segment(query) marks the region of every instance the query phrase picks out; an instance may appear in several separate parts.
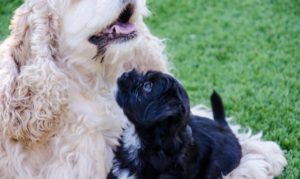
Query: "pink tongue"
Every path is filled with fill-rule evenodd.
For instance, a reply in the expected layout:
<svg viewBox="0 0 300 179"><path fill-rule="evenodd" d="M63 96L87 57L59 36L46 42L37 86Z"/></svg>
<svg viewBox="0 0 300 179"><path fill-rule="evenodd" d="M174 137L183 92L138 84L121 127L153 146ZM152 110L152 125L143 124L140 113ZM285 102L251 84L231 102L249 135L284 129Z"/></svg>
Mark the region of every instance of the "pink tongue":
<svg viewBox="0 0 300 179"><path fill-rule="evenodd" d="M134 24L124 23L117 22L117 23L110 27L111 28L106 29L104 33L105 33L114 34L112 33L119 34L129 34L136 31L135 25Z"/></svg>

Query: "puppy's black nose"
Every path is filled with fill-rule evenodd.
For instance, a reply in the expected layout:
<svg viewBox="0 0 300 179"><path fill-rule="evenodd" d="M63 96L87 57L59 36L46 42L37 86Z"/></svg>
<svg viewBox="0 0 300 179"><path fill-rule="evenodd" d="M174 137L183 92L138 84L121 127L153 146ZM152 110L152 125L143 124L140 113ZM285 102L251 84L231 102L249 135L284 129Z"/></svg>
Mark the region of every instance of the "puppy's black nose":
<svg viewBox="0 0 300 179"><path fill-rule="evenodd" d="M126 72L125 72L121 75L120 79L125 80L127 80L131 79L132 80L139 77L139 73L134 69L133 70Z"/></svg>
<svg viewBox="0 0 300 179"><path fill-rule="evenodd" d="M124 72L121 76L122 77L119 77L117 81L118 87L121 90L126 91L133 87L134 87L135 84L138 83L140 77L140 73L139 73L135 70L134 69L128 72Z"/></svg>
<svg viewBox="0 0 300 179"><path fill-rule="evenodd" d="M121 78L126 79L130 78L129 77L129 72L127 72L123 73L123 75L121 77Z"/></svg>
<svg viewBox="0 0 300 179"><path fill-rule="evenodd" d="M120 90L127 90L129 88L130 84L130 78L129 80L130 75L129 72L126 72L124 73L119 77L117 81L118 87Z"/></svg>

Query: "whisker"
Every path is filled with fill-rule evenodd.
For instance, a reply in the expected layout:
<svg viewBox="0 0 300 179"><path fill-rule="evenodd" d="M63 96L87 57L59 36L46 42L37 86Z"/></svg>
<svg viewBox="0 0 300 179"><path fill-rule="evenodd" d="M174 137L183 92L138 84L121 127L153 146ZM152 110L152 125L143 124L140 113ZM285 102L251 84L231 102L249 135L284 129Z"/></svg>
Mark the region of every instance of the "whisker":
<svg viewBox="0 0 300 179"><path fill-rule="evenodd" d="M105 55L106 49L107 48L98 46L97 53L92 59L95 60L97 60L99 56L100 57L102 55L100 62L100 63L104 63L103 62Z"/></svg>

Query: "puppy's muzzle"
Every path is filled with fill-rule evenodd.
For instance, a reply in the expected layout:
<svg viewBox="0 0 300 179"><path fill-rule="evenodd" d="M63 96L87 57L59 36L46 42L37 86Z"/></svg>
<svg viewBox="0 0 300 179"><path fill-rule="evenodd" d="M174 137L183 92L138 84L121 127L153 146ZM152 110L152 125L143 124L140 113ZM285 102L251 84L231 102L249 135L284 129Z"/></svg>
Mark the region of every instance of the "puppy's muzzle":
<svg viewBox="0 0 300 179"><path fill-rule="evenodd" d="M119 90L124 91L128 91L133 81L131 72L126 72L122 74L121 77L118 78L117 82Z"/></svg>
<svg viewBox="0 0 300 179"><path fill-rule="evenodd" d="M129 91L137 82L138 84L139 78L141 74L134 69L129 72L126 72L121 75L122 76L118 78L117 83L119 90L124 91L122 92Z"/></svg>

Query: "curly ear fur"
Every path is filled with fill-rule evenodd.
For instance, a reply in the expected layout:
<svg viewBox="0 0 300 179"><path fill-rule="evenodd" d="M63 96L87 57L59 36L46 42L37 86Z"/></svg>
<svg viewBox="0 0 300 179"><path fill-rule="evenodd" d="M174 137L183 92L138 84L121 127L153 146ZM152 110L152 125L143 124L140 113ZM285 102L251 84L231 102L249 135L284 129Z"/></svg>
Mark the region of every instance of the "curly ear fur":
<svg viewBox="0 0 300 179"><path fill-rule="evenodd" d="M59 118L63 113L67 105L67 81L65 75L59 71L55 63L58 57L56 50L57 48L57 39L58 25L57 18L45 4L47 2L40 0L29 0L24 3L16 12L11 25L11 35L4 43L0 52L0 67L0 79L1 83L0 92L0 97L1 101L0 106L0 128L2 132L15 140L19 141L28 145L42 141L45 142L46 140L59 125Z"/></svg>

